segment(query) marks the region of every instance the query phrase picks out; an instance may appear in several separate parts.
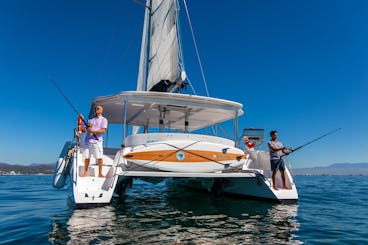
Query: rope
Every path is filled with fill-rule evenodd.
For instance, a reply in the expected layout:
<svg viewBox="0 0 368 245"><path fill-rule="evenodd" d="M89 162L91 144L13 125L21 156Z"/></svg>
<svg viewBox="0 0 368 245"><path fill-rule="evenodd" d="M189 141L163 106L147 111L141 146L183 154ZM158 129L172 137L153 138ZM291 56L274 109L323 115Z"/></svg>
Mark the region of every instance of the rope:
<svg viewBox="0 0 368 245"><path fill-rule="evenodd" d="M188 76L187 78L188 82L194 94L197 95L197 94Z"/></svg>
<svg viewBox="0 0 368 245"><path fill-rule="evenodd" d="M144 164L140 165L141 164L135 164L138 165L126 171L122 174L119 176L124 176L130 171L132 171L138 168L143 167L148 164L155 162L157 162L177 153L179 151L184 150L189 147L199 142L200 141L196 141L188 145L181 149L176 147L174 148L178 149L177 151L166 156L164 156L160 158L152 160ZM127 162L129 160L123 157ZM170 146L172 145L166 144ZM122 154L122 152L120 151L121 153L119 154Z"/></svg>
<svg viewBox="0 0 368 245"><path fill-rule="evenodd" d="M218 161L214 160L211 159L206 157L199 154L197 154L193 152L188 152L188 153L202 158L211 162L213 162L224 166L227 167L229 166L229 164L225 164ZM165 143L165 144L177 149L179 150L177 152L182 150L185 151L184 149L181 149L177 147L167 143ZM189 147L184 147L187 148ZM172 155L171 153L170 155Z"/></svg>
<svg viewBox="0 0 368 245"><path fill-rule="evenodd" d="M196 41L194 34L194 32L192 26L191 21L188 10L186 2L186 0L183 0L188 20L192 36L196 52L197 57L201 72L203 81L205 86L206 94L209 98L209 94L207 86L206 80L203 69L199 53Z"/></svg>
<svg viewBox="0 0 368 245"><path fill-rule="evenodd" d="M177 32L177 36L179 51L178 55L179 65L179 70L182 71L184 70L185 71L183 47L182 43L180 23L179 13L180 9L180 5L178 0L176 0L176 4L177 8L175 10L176 28Z"/></svg>

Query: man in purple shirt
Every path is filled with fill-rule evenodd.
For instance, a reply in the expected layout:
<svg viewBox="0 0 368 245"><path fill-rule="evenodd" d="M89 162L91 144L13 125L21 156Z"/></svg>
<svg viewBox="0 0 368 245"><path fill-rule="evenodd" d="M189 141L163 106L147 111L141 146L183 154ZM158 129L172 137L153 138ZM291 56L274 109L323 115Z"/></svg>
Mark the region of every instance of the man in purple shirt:
<svg viewBox="0 0 368 245"><path fill-rule="evenodd" d="M87 132L85 139L85 148L84 155L85 159L84 166L84 172L81 177L86 177L88 174L88 168L92 154L97 159L99 172L99 177L106 177L102 173L102 168L103 162L102 158L103 154L103 146L102 142L103 138L102 135L107 130L108 122L106 118L102 116L103 108L99 105L95 107L96 113L94 118L88 120L89 127L83 128L83 132Z"/></svg>

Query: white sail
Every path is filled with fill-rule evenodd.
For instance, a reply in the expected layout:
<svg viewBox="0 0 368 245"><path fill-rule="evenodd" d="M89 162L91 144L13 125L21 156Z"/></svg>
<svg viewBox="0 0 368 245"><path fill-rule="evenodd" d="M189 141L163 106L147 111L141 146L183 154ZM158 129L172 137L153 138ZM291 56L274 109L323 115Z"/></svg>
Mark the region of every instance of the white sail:
<svg viewBox="0 0 368 245"><path fill-rule="evenodd" d="M176 25L177 21L177 5L176 0L152 0L151 7L150 35L149 52L148 78L147 79L147 91L151 90L153 86L162 81L168 80L174 82L179 77L178 64L178 44L177 29Z"/></svg>

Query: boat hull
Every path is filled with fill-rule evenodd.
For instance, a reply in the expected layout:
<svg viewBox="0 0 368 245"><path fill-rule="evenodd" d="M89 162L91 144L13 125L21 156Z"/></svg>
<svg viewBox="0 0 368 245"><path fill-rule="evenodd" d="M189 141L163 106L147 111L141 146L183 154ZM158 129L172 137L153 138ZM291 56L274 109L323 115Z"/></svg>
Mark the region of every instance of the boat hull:
<svg viewBox="0 0 368 245"><path fill-rule="evenodd" d="M203 142L187 140L177 141L163 141L139 145L137 146L131 147L125 151L127 153L123 156L128 162L138 165L157 170L176 172L212 172L221 171L242 165L245 161L245 153L240 149L227 145L210 142Z"/></svg>
<svg viewBox="0 0 368 245"><path fill-rule="evenodd" d="M225 194L226 195L238 196L238 197L250 199L261 199L281 203L296 203L298 199L298 194L295 185L293 184L290 190L282 189L276 190L272 189L269 182L262 177L262 175L257 175L254 177L228 178L176 178L172 180L175 184L194 189L205 191L212 193L217 196Z"/></svg>
<svg viewBox="0 0 368 245"><path fill-rule="evenodd" d="M68 198L68 203L71 207L84 208L96 207L106 205L110 203L115 187L117 179L116 174L116 166L112 157L103 154L103 158L102 174L106 177L102 178L98 177L98 166L95 158L91 158L88 170L88 174L87 177L81 177L84 170L84 158L79 149L73 156L71 162L73 167L70 170L70 175L72 190Z"/></svg>

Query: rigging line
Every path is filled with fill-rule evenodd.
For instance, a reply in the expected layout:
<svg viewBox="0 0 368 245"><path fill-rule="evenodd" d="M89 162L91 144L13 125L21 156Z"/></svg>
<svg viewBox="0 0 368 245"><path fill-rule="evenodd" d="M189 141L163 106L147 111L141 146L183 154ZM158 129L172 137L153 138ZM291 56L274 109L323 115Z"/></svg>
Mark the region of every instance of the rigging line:
<svg viewBox="0 0 368 245"><path fill-rule="evenodd" d="M198 61L199 63L202 76L203 81L204 83L207 96L209 97L209 92L207 86L206 80L203 69L202 64L199 53L196 41L194 34L194 32L192 26L191 21L188 10L186 2L186 0L183 0L187 16L191 32L195 48L197 56Z"/></svg>
<svg viewBox="0 0 368 245"><path fill-rule="evenodd" d="M174 0L176 1L176 6L177 6L175 11L176 19L177 37L178 40L179 54L178 56L179 62L178 61L181 70L185 70L184 56L183 49L182 41L181 37L182 37L181 33L180 22L179 14L180 10L180 4L178 0Z"/></svg>
<svg viewBox="0 0 368 245"><path fill-rule="evenodd" d="M230 139L231 138L229 134L228 133L221 124L217 124L217 125L220 130L221 132L222 130L222 132L226 138Z"/></svg>
<svg viewBox="0 0 368 245"><path fill-rule="evenodd" d="M188 76L187 75L187 79L191 88L195 95L197 95L197 94Z"/></svg>
<svg viewBox="0 0 368 245"><path fill-rule="evenodd" d="M190 151L186 151L185 149L181 149L177 147L167 143L166 144L174 148L178 149L178 151L177 152L181 150L185 151L190 154L194 155L209 161L212 162L225 166L227 166L227 167L231 164L222 163L218 161L212 159L201 155Z"/></svg>
<svg viewBox="0 0 368 245"><path fill-rule="evenodd" d="M138 168L143 167L148 164L152 163L153 162L157 162L166 158L177 153L178 151L183 150L184 150L189 147L199 142L200 141L196 141L188 145L183 148L179 149L181 148L173 147L178 149L177 151L166 156L156 159L150 161L141 165L137 164L136 165L138 166L131 168L133 169L126 170L122 170L126 173L124 173L118 176L125 176L130 171L132 171ZM127 161L129 160L123 156L121 157ZM170 146L172 145L166 144Z"/></svg>
<svg viewBox="0 0 368 245"><path fill-rule="evenodd" d="M118 20L123 16L118 13L113 19L113 23L110 34L110 37L106 46L105 47L104 57L103 57L101 65L99 70L97 74L97 79L96 77L95 85L98 86L102 79L103 74L105 73L105 69L109 60L111 60L111 55L114 44L117 38L117 31L121 21ZM106 88L106 83L104 87Z"/></svg>
<svg viewBox="0 0 368 245"><path fill-rule="evenodd" d="M148 6L146 6L146 4L138 0L131 0L137 4L142 6L146 8L151 8Z"/></svg>
<svg viewBox="0 0 368 245"><path fill-rule="evenodd" d="M126 47L121 51L120 49L120 55L119 52L115 52L118 54L117 58L112 67L110 76L108 78L104 84L104 86L103 88L105 89L109 87L109 85L108 83L114 82L116 81L112 78L112 74L116 74L118 70L122 67L126 66L127 61L129 61L128 56L129 51L133 49L131 48L136 44L140 34L138 31L134 33L132 33L131 38L129 42Z"/></svg>
<svg viewBox="0 0 368 245"><path fill-rule="evenodd" d="M174 148L177 149L176 151L165 156L157 159L155 160L150 161L152 162L156 162L164 160L180 151L185 151L185 149L190 147L190 146L194 145L200 141L196 141L188 145L183 148L176 147L167 143L162 143L165 144Z"/></svg>

